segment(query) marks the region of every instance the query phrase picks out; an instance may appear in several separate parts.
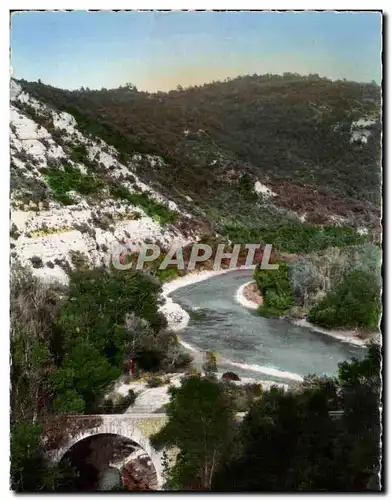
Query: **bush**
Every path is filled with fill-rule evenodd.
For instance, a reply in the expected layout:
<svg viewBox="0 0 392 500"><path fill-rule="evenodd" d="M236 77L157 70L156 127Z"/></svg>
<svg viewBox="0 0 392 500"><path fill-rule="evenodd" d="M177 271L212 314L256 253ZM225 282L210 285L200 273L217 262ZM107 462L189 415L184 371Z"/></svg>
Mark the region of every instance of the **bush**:
<svg viewBox="0 0 392 500"><path fill-rule="evenodd" d="M130 388L126 396L116 394L114 400L110 397L104 399L102 404L100 405L98 410L100 413L111 414L122 413L126 411L136 400L136 396L135 392Z"/></svg>
<svg viewBox="0 0 392 500"><path fill-rule="evenodd" d="M331 247L324 251L314 254L299 258L289 264L289 278L292 285L293 293L297 304L302 305L308 310L318 302L332 289L336 288L347 273L355 270L359 270L373 274L379 284L380 280L381 270L381 249L374 245L366 244L365 245L353 246L341 248Z"/></svg>
<svg viewBox="0 0 392 500"><path fill-rule="evenodd" d="M57 356L59 360L59 368L51 375L50 384L56 395L58 408L63 408L68 390L75 389L82 397L86 406L86 411L94 411L96 403L109 383L120 376L123 370L124 361L128 356L136 359L138 363L150 364L154 362L158 367L165 354L165 342L161 342L159 331L167 323L158 311L157 301L160 289L159 285L140 273L116 271L108 272L103 269L84 270L78 269L70 272L69 290L56 319L56 330L61 333L61 342L57 350ZM126 325L126 318L129 311L133 311L134 315L139 318L139 323ZM140 323L146 326L140 328Z"/></svg>
<svg viewBox="0 0 392 500"><path fill-rule="evenodd" d="M45 179L51 188L52 189L54 198L60 203L68 205L73 203L68 194L69 191L75 191L82 195L88 195L93 196L98 194L104 186L104 183L99 179L91 175L85 175L81 173L79 169L69 165L65 165L63 169L57 168L50 168L42 169Z"/></svg>
<svg viewBox="0 0 392 500"><path fill-rule="evenodd" d="M15 223L12 223L11 226L10 230L10 234L11 238L17 240L19 237L21 233L19 231Z"/></svg>
<svg viewBox="0 0 392 500"><path fill-rule="evenodd" d="M42 260L41 257L37 256L34 256L30 258L31 263L34 268L42 268L44 265Z"/></svg>
<svg viewBox="0 0 392 500"><path fill-rule="evenodd" d="M148 216L152 217L158 224L165 224L174 222L178 217L176 213L172 211L164 205L157 202L152 199L145 193L137 193L129 191L126 187L118 183L110 185L110 193L113 198L125 200L135 206L140 206Z"/></svg>
<svg viewBox="0 0 392 500"><path fill-rule="evenodd" d="M354 327L377 328L379 321L381 309L380 290L376 277L372 274L359 270L355 270L346 274L340 284L334 289L328 293L324 299L310 310L308 317L311 322L327 327Z"/></svg>
<svg viewBox="0 0 392 500"><path fill-rule="evenodd" d="M306 252L307 253L326 249L331 246L341 247L349 245L359 245L366 242L369 236L364 235L359 235L354 229L347 227L326 226L320 227L307 223L303 223L298 220L286 220L277 224L273 219L271 222L259 227L248 227L229 225L224 226L221 230L223 234L227 235L233 243L247 243L251 242L258 243L271 244L281 252L298 253Z"/></svg>
<svg viewBox="0 0 392 500"><path fill-rule="evenodd" d="M150 388L155 388L164 385L165 382L163 378L159 376L151 376L147 381L147 386Z"/></svg>
<svg viewBox="0 0 392 500"><path fill-rule="evenodd" d="M258 313L264 316L279 316L291 308L294 304L293 296L290 282L288 278L288 265L283 262L279 262L279 268L275 270L265 270L257 267L255 271L255 279L263 299L263 303L258 307Z"/></svg>
<svg viewBox="0 0 392 500"><path fill-rule="evenodd" d="M90 268L89 267L89 260L87 256L87 255L80 251L70 250L69 255L72 263L75 268L81 270Z"/></svg>
<svg viewBox="0 0 392 500"><path fill-rule="evenodd" d="M301 257L288 265L288 276L292 286L293 294L296 304L307 306L308 297L315 295L318 291L323 289L324 281L324 277L315 264L308 258Z"/></svg>
<svg viewBox="0 0 392 500"><path fill-rule="evenodd" d="M87 149L85 145L81 143L72 143L68 145L68 146L71 151L70 157L72 161L76 163L80 163L86 166L90 166L90 162Z"/></svg>
<svg viewBox="0 0 392 500"><path fill-rule="evenodd" d="M205 361L203 365L203 369L206 373L207 374L212 373L217 371L217 356L215 352L211 350L205 353Z"/></svg>
<svg viewBox="0 0 392 500"><path fill-rule="evenodd" d="M136 395L134 391L131 389L129 389L127 395L120 398L120 399L115 405L114 403L113 413L122 413L126 411L131 405L133 405L136 399Z"/></svg>

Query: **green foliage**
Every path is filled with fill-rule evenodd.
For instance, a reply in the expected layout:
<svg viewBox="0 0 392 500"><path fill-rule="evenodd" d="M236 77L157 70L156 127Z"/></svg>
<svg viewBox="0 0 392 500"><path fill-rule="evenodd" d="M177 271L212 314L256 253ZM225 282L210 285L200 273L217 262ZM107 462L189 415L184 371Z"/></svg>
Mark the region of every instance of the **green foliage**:
<svg viewBox="0 0 392 500"><path fill-rule="evenodd" d="M85 145L81 143L72 143L68 145L71 151L70 158L73 162L78 163L80 163L87 167L90 166L90 162L87 149Z"/></svg>
<svg viewBox="0 0 392 500"><path fill-rule="evenodd" d="M293 220L293 221L282 223L278 225L273 221L269 224L257 227L229 226L224 227L222 231L234 243L258 243L271 244L281 252L298 253L304 252L308 253L325 249L331 246L340 247L350 245L359 245L366 242L368 237L357 233L354 229L347 227L328 226L322 227L315 226L311 224Z"/></svg>
<svg viewBox="0 0 392 500"><path fill-rule="evenodd" d="M82 195L96 196L104 186L104 183L99 179L90 175L85 175L80 172L80 170L69 165L65 165L62 170L59 168L52 168L42 169L46 180L52 189L55 199L60 203L67 205L72 204L72 201L67 193L72 190L77 192Z"/></svg>
<svg viewBox="0 0 392 500"><path fill-rule="evenodd" d="M315 254L300 257L289 263L289 277L297 305L303 306L305 314L314 306L318 304L325 294L335 289L339 285L346 274L354 270L360 270L373 275L380 289L381 265L381 249L374 245L367 244L363 245L342 247L330 247L326 250Z"/></svg>
<svg viewBox="0 0 392 500"><path fill-rule="evenodd" d="M364 361L354 360L341 364L338 379L309 377L296 391L285 392L275 388L263 393L263 397L256 401L240 427L238 438L240 447L234 447L234 451L220 467L214 478L213 491L225 492L348 492L369 490L369 482L378 470L380 457L379 445L380 419L379 411L380 397L380 353L378 347L371 346ZM343 413L340 418L332 417L328 411L341 409Z"/></svg>
<svg viewBox="0 0 392 500"><path fill-rule="evenodd" d="M156 275L162 283L169 281L176 278L180 276L180 273L178 268L174 267L170 268L170 267L165 268L167 269L157 269L156 274Z"/></svg>
<svg viewBox="0 0 392 500"><path fill-rule="evenodd" d="M263 391L261 385L257 383L246 384L236 385L232 381L226 380L221 380L219 382L230 401L230 406L234 411L239 412L248 412L255 400L262 396Z"/></svg>
<svg viewBox="0 0 392 500"><path fill-rule="evenodd" d="M166 207L166 206L155 201L145 193L139 193L131 192L125 187L120 184L114 184L110 186L110 193L113 198L120 199L128 201L131 205L139 206L144 210L146 214L153 218L157 222L162 225L174 222L177 218L177 214Z"/></svg>
<svg viewBox="0 0 392 500"><path fill-rule="evenodd" d="M132 332L125 327L126 316L130 311L147 322L155 333L165 324L164 318L157 312L157 299L160 286L140 273L117 271L108 272L102 269L78 270L71 273L68 295L63 304L55 325L62 333L62 344L58 351L61 361L61 367L49 378L56 395L54 403L56 411L70 412L82 407L84 402L86 412L90 411L94 408L95 402L109 382L115 379L122 373L124 360L129 344L132 340Z"/></svg>
<svg viewBox="0 0 392 500"><path fill-rule="evenodd" d="M380 289L374 274L359 270L355 270L346 274L340 284L334 289L329 292L322 301L311 309L308 316L310 321L321 326L332 327L354 327L377 328L379 321L381 309L380 293Z"/></svg>
<svg viewBox="0 0 392 500"><path fill-rule="evenodd" d="M11 426L11 487L14 491L26 493L39 492L60 491L66 486L71 484L76 476L76 471L70 467L67 463L63 463L55 467L48 468L41 445L42 435L42 429L40 425L35 423L17 423Z"/></svg>
<svg viewBox="0 0 392 500"><path fill-rule="evenodd" d="M266 74L247 76L166 93L131 92L126 87L97 91L68 91L33 82L21 81L24 89L48 104L73 115L82 131L101 138L118 150L124 164L135 152L159 155L166 162L158 168L140 168L138 175L146 182L157 183L165 194L181 199L186 192L212 220L221 222L223 211L234 218L264 220L260 210L263 201L256 199L250 188L256 179L281 185L280 194L275 200L276 204L310 215L314 211L325 223L331 213L368 218L368 214L378 211L375 206L380 200L380 89L377 85L331 80L313 75L304 76L293 74L283 76ZM365 116L374 116L377 122L368 129L372 132L366 145L351 142L351 123ZM362 179L361 183L351 182L355 175ZM308 193L306 199L301 195L303 188ZM235 175L246 170L245 176Z"/></svg>
<svg viewBox="0 0 392 500"><path fill-rule="evenodd" d="M163 378L155 375L155 376L150 377L147 381L147 386L151 388L159 387L163 385L164 385L165 381Z"/></svg>
<svg viewBox="0 0 392 500"><path fill-rule="evenodd" d="M11 373L12 388L11 399L12 422L30 422L37 416L40 406L40 399L46 399L48 390L46 382L48 372L55 361L51 348L57 339L54 333L54 320L60 305L59 290L56 284L46 285L31 275L31 272L19 267L13 267L11 277L10 297L11 305L11 356L12 360Z"/></svg>
<svg viewBox="0 0 392 500"><path fill-rule="evenodd" d="M181 387L169 389L171 398L167 408L169 420L165 427L152 437L152 444L158 448L176 446L180 451L173 468L168 472L168 485L170 489L183 490L210 490L212 477L217 465L224 457L233 428L233 417L223 390L216 381L195 376L191 376L182 381Z"/></svg>
<svg viewBox="0 0 392 500"><path fill-rule="evenodd" d="M217 356L215 351L210 350L205 353L205 360L203 365L203 369L206 374L212 374L216 372L217 370Z"/></svg>
<svg viewBox="0 0 392 500"><path fill-rule="evenodd" d="M119 377L130 359L135 360L139 368L146 370L172 369L189 364L190 356L182 352L175 335L164 330L167 320L158 312L157 302L160 291L160 284L149 276L138 272L113 270L109 273L103 269L77 269L71 273L68 293L56 318L55 326L61 337L56 353L59 363L57 370L48 378L54 394L53 410L60 413L66 413L82 411L89 412L95 411L96 406L108 384Z"/></svg>
<svg viewBox="0 0 392 500"><path fill-rule="evenodd" d="M12 427L11 432L11 472L13 489L29 491L30 487L36 483L36 467L38 462L42 466L38 452L42 430L39 425L27 423L25 424L17 424Z"/></svg>
<svg viewBox="0 0 392 500"><path fill-rule="evenodd" d="M70 250L69 254L71 259L72 264L78 269L87 269L89 266L89 262L88 258L84 253L80 251Z"/></svg>
<svg viewBox="0 0 392 500"><path fill-rule="evenodd" d="M53 409L55 413L74 414L83 413L85 409L85 402L83 398L76 389L70 388L65 388L64 392L59 392L55 397L53 403ZM57 378L64 374L60 369L56 372ZM52 380L52 384L55 390L56 389L55 384ZM74 381L72 379L71 383Z"/></svg>
<svg viewBox="0 0 392 500"><path fill-rule="evenodd" d="M99 408L99 413L112 414L118 414L122 413L128 409L135 401L137 396L133 390L129 389L127 394L125 396L121 395L116 397L115 402L111 399L105 399L103 403Z"/></svg>
<svg viewBox="0 0 392 500"><path fill-rule="evenodd" d="M258 309L259 314L266 316L279 316L289 309L294 304L290 281L288 278L288 265L283 262L279 262L279 268L275 270L269 270L256 268L255 273L255 279L258 287L263 298L263 302Z"/></svg>
<svg viewBox="0 0 392 500"><path fill-rule="evenodd" d="M246 174L242 174L238 181L238 187L240 194L250 202L255 202L258 198L256 193L254 192L252 183L248 174L244 173Z"/></svg>

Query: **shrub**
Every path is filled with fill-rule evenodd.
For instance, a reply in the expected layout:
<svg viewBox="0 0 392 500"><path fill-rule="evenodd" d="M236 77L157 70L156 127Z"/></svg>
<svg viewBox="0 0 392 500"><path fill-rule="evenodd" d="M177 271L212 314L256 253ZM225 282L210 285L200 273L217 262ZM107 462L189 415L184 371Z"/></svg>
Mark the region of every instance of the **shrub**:
<svg viewBox="0 0 392 500"><path fill-rule="evenodd" d="M168 363L169 347L173 342L173 334L162 329L166 324L164 317L159 313L157 304L160 287L158 283L141 273L135 272L107 271L103 269L77 269L70 272L69 288L66 296L63 300L61 309L55 319L55 329L60 336L61 341L57 346L56 355L60 365L50 378L50 386L56 397L56 408L62 411L68 411L69 405L65 400L69 390L76 390L84 402L86 412L96 411L96 405L109 383L119 377L123 371L124 363L127 359L134 359L139 367L146 369L161 369L162 363ZM132 397L130 392L128 399L123 402L124 408L130 405ZM130 318L129 311L134 312Z"/></svg>
<svg viewBox="0 0 392 500"><path fill-rule="evenodd" d="M80 269L88 269L89 267L89 262L88 258L84 253L80 251L70 250L69 254L71 261L75 268Z"/></svg>
<svg viewBox="0 0 392 500"><path fill-rule="evenodd" d="M208 374L212 373L217 371L217 356L215 352L211 350L205 353L205 361L203 365L203 370Z"/></svg>
<svg viewBox="0 0 392 500"><path fill-rule="evenodd" d="M302 305L307 309L313 306L323 298L327 292L337 287L347 273L357 269L373 275L380 285L381 265L381 249L374 245L366 244L365 245L353 246L341 248L331 247L324 251L304 257L299 258L289 264L289 277L297 304Z"/></svg>
<svg viewBox="0 0 392 500"><path fill-rule="evenodd" d="M72 143L67 146L70 148L71 152L70 157L73 162L82 164L88 166L90 165L90 162L87 149L85 145L81 143Z"/></svg>
<svg viewBox="0 0 392 500"><path fill-rule="evenodd" d="M224 374L223 372L221 379L226 380L236 381L240 381L241 380L239 376L236 373L232 372L225 372Z"/></svg>
<svg viewBox="0 0 392 500"><path fill-rule="evenodd" d="M320 271L312 261L309 258L301 257L288 265L288 276L292 286L293 295L296 303L300 305L306 305L307 303L308 297L313 295L323 288L324 278Z"/></svg>
<svg viewBox="0 0 392 500"><path fill-rule="evenodd" d="M131 192L124 186L118 183L110 185L110 193L113 198L125 200L131 204L136 206L140 206L148 216L152 217L156 222L162 225L173 222L177 219L177 214L164 205L157 202L152 199L145 193L139 193Z"/></svg>
<svg viewBox="0 0 392 500"><path fill-rule="evenodd" d="M37 256L34 256L30 258L31 263L34 268L42 268L44 265L42 260L41 257Z"/></svg>
<svg viewBox="0 0 392 500"><path fill-rule="evenodd" d="M322 301L311 309L308 316L309 320L316 324L327 327L356 327L377 328L379 321L381 309L380 290L376 277L372 274L359 270L355 270L346 274L340 284L334 289L329 292Z"/></svg>
<svg viewBox="0 0 392 500"><path fill-rule="evenodd" d="M126 411L135 401L136 400L136 396L135 392L131 389L129 389L127 394L126 396L122 396L113 404L113 408L112 412L115 413L122 413Z"/></svg>
<svg viewBox="0 0 392 500"><path fill-rule="evenodd" d="M158 387L164 385L164 380L162 377L158 376L151 376L147 381L147 385L149 388L153 388Z"/></svg>
<svg viewBox="0 0 392 500"><path fill-rule="evenodd" d="M229 225L224 225L221 230L223 234L227 235L233 243L247 243L252 242L259 243L269 243L282 252L297 253L323 250L331 246L340 247L350 245L359 245L366 242L369 237L365 235L359 235L353 228L330 226L320 227L307 223L303 223L299 221L286 219L285 221L278 224L273 221L262 226L256 227L248 227Z"/></svg>
<svg viewBox="0 0 392 500"><path fill-rule="evenodd" d="M12 239L18 239L21 233L19 232L17 227L15 223L12 223L11 226L10 231L10 235Z"/></svg>
<svg viewBox="0 0 392 500"><path fill-rule="evenodd" d="M54 198L60 203L68 205L72 204L72 200L67 193L70 191L75 191L82 195L88 195L92 196L97 195L104 186L104 183L99 179L91 175L85 175L81 173L79 169L69 165L65 165L63 169L57 168L50 168L42 169L45 179L51 188L52 189Z"/></svg>
<svg viewBox="0 0 392 500"><path fill-rule="evenodd" d="M279 268L275 270L265 270L257 267L255 271L255 279L263 299L263 303L258 307L258 313L264 316L280 316L294 305L294 301L290 282L288 278L288 265L283 262L279 262Z"/></svg>
<svg viewBox="0 0 392 500"><path fill-rule="evenodd" d="M93 212L92 217L93 223L98 227L104 231L108 231L111 227L112 219L109 214L103 214L99 216Z"/></svg>

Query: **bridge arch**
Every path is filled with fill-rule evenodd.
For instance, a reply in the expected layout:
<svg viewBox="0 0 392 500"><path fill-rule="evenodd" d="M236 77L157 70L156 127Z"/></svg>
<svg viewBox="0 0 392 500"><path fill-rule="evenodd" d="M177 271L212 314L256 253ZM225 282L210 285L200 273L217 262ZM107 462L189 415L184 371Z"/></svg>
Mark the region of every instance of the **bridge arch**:
<svg viewBox="0 0 392 500"><path fill-rule="evenodd" d="M80 441L93 436L102 435L117 435L126 438L140 446L150 458L156 472L158 489L163 489L163 485L164 481L162 464L163 452L156 451L150 444L149 436L158 430L164 425L165 419L158 416L152 415L148 418L144 417L140 418L125 414L119 415L100 415L101 423L96 426L68 436L57 449L48 452L48 459L52 465L58 464L67 452L69 450Z"/></svg>

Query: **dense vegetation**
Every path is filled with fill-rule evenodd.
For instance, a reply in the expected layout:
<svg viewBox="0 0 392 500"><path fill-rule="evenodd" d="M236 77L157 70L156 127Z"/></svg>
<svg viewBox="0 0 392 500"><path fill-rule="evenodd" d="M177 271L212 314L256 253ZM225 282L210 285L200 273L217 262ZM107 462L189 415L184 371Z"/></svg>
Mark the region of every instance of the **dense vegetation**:
<svg viewBox="0 0 392 500"><path fill-rule="evenodd" d="M228 450L230 437L233 433L233 412L229 406L223 390L216 382L197 376L191 376L183 381L180 389L171 388L171 401L168 406L169 423L154 437L152 442L159 448L164 446L180 448L180 453L177 458L175 467L169 473L168 487L173 490L183 489L183 485L188 485L188 489L195 490L205 490L211 489L211 482L216 464L222 460Z"/></svg>
<svg viewBox="0 0 392 500"><path fill-rule="evenodd" d="M114 198L129 202L132 205L140 206L148 216L152 217L157 222L163 225L167 223L174 222L177 218L177 214L164 205L153 200L145 193L139 193L131 192L126 188L120 184L113 184L110 188L110 195Z"/></svg>
<svg viewBox="0 0 392 500"><path fill-rule="evenodd" d="M366 244L346 247L331 247L321 252L301 256L288 263L280 262L278 270L264 270L257 267L254 276L264 302L259 308L259 313L265 316L280 316L285 313L302 316L306 315L310 321L321 326L332 328L341 327L353 328L358 327L373 330L378 329L381 310L381 249L374 245Z"/></svg>
<svg viewBox="0 0 392 500"><path fill-rule="evenodd" d="M11 430L12 482L13 488L19 491L56 489L69 471L48 470L44 468L41 439L42 435L42 424L50 414L105 412L102 397L107 386L124 372L128 372L130 359L134 359L139 370L172 370L188 364L190 360L189 355L183 353L175 336L165 329L166 323L164 317L159 314L157 301L160 290L160 284L147 275L132 271L122 272L101 269L87 270L77 270L71 273L69 287L65 289L56 285L44 285L23 268L15 268L12 273L11 286L11 351L12 361ZM42 474L32 474L34 468L42 470Z"/></svg>
<svg viewBox="0 0 392 500"><path fill-rule="evenodd" d="M370 273L359 270L354 270L344 276L340 284L326 295L324 299L310 310L308 317L311 322L328 327L360 327L374 329L378 328L381 310L380 289L375 276Z"/></svg>
<svg viewBox="0 0 392 500"><path fill-rule="evenodd" d="M313 75L305 76L287 73L283 75L252 75L164 93L141 92L129 85L114 89L66 91L40 83L21 81L22 86L32 95L54 107L71 113L84 133L102 138L119 151L121 161L127 163L135 153L157 154L165 161L157 168L148 168L142 163L138 164L138 174L147 182L157 185L162 192L185 204L185 197L191 196L193 203L188 203L188 208L199 210L215 221L237 217L244 226L251 227L263 217L266 209L247 191L246 176L251 187L257 179L268 184L280 195L272 201L283 209L307 213L311 222L326 222L326 214L351 215L356 221L376 214L380 196L380 127L379 118L380 88L376 85L342 81L333 81ZM368 128L371 132L366 145L350 140L352 123L362 117L372 117L377 122ZM237 184L237 196L232 194ZM362 182L353 182L354 177Z"/></svg>
<svg viewBox="0 0 392 500"><path fill-rule="evenodd" d="M255 278L264 300L258 311L265 316L281 316L299 305L313 322L328 327L377 327L380 313L379 247L363 243L378 240L372 235L360 235L353 227L365 221L374 229L380 195L379 86L286 74L282 77L274 75L254 75L166 93L138 92L132 85L114 89L67 91L39 83L20 82L28 92L57 109L73 114L82 132L101 138L118 150L121 163L134 162L140 177L204 220L233 243L272 243L280 252L299 253L318 252L287 263L282 261L277 271L256 270ZM172 388L168 424L152 439L156 447L177 447L180 451L174 466L168 466L168 486L173 490L254 491L362 491L369 488L369 480L378 469L380 421L379 417L380 351L372 345L365 360L342 363L336 379L307 378L298 390L285 393L275 388L261 394L258 387L239 388L232 383L215 380L216 357L211 351L204 366L207 377L193 374L184 379L180 388ZM11 422L12 488L18 491L62 491L75 472L65 463L54 469L46 469L42 448L43 422L53 414L121 411L134 400L132 392L115 408L102 401L106 389L123 373L128 373L131 358L140 371L165 371L187 366L190 360L158 311L159 283L180 274L178 269L157 270L158 261L149 267L149 274L79 267L70 273L69 287L42 284L24 269L14 269L11 282L11 343L12 369ZM179 222L176 214L137 189L130 191L124 183L109 181L99 163L88 158L86 147L76 142L65 144L60 134L46 118L44 125L58 142L69 150L71 160L87 167L87 175L70 164L49 166L43 172L55 199L64 205L72 202L69 191L99 199L106 194L139 207L160 224ZM352 122L364 116L376 119L366 145L350 141ZM253 189L255 179L267 183L277 195L271 202L256 195ZM164 160L156 169L134 159L135 153L157 154ZM358 219L351 227L329 226L331 213ZM235 422L234 411L247 411L251 409L240 426ZM302 223L289 211L306 212L308 222ZM328 411L342 409L343 418L333 419ZM37 197L47 196L47 189L41 185ZM34 109L23 109L39 122ZM150 386L161 383L156 376ZM12 182L26 182L13 176Z"/></svg>
<svg viewBox="0 0 392 500"><path fill-rule="evenodd" d="M62 169L58 168L42 169L45 178L53 192L54 199L60 203L65 205L69 205L73 203L73 201L68 194L69 191L75 191L82 195L95 195L104 185L102 181L90 175L85 175L80 172L80 170L69 165L65 165Z"/></svg>
<svg viewBox="0 0 392 500"><path fill-rule="evenodd" d="M156 201L146 192L142 192L140 188L135 182L135 176L130 172L120 180L127 181L127 185L113 178L108 170L101 162L97 161L97 156L91 158L85 145L74 138L70 141L64 135L61 130L54 128L53 120L44 114L40 114L28 103L15 102L16 106L39 125L45 126L56 142L67 152L71 161L52 158L47 159L48 167L39 169L50 188L50 191L42 181L26 176L11 163L11 186L14 191L20 190L20 195L27 204L31 201L46 203L50 194L59 204L68 205L75 203L72 193L88 197L94 201L105 200L109 195L113 198L142 208L146 214L162 225L173 222L178 218L177 213L172 211L164 204ZM22 150L12 154L28 167L36 164L36 159ZM83 172L79 169L78 165L83 167Z"/></svg>
<svg viewBox="0 0 392 500"><path fill-rule="evenodd" d="M357 245L366 242L368 238L367 235L361 235L351 228L347 227L329 226L320 227L307 223L302 223L296 220L287 220L280 224L273 221L266 220L264 225L257 227L249 228L241 226L226 226L222 228L222 233L227 235L229 239L235 243L239 243L258 242L272 245L281 252L298 253L304 252L308 253L325 249L332 246L337 246Z"/></svg>
<svg viewBox="0 0 392 500"><path fill-rule="evenodd" d="M169 422L154 438L154 445L159 448L164 445L177 447L179 451L174 465L168 464L168 481L171 489L234 492L339 492L362 491L379 488L378 476L380 457L380 415L379 411L380 391L380 349L372 345L363 361L354 360L340 364L337 378L318 378L310 375L296 390L287 392L274 387L257 399L241 424L237 426L230 410L230 403L223 386L212 378L206 379L195 376L185 379L180 388L173 389L168 410ZM328 412L341 410L342 414L338 419Z"/></svg>
<svg viewBox="0 0 392 500"><path fill-rule="evenodd" d="M263 299L262 305L260 305L258 310L261 315L266 316L279 316L289 309L294 303L290 282L288 278L288 265L283 262L278 262L279 267L275 270L266 270L257 268L255 272L255 279Z"/></svg>

